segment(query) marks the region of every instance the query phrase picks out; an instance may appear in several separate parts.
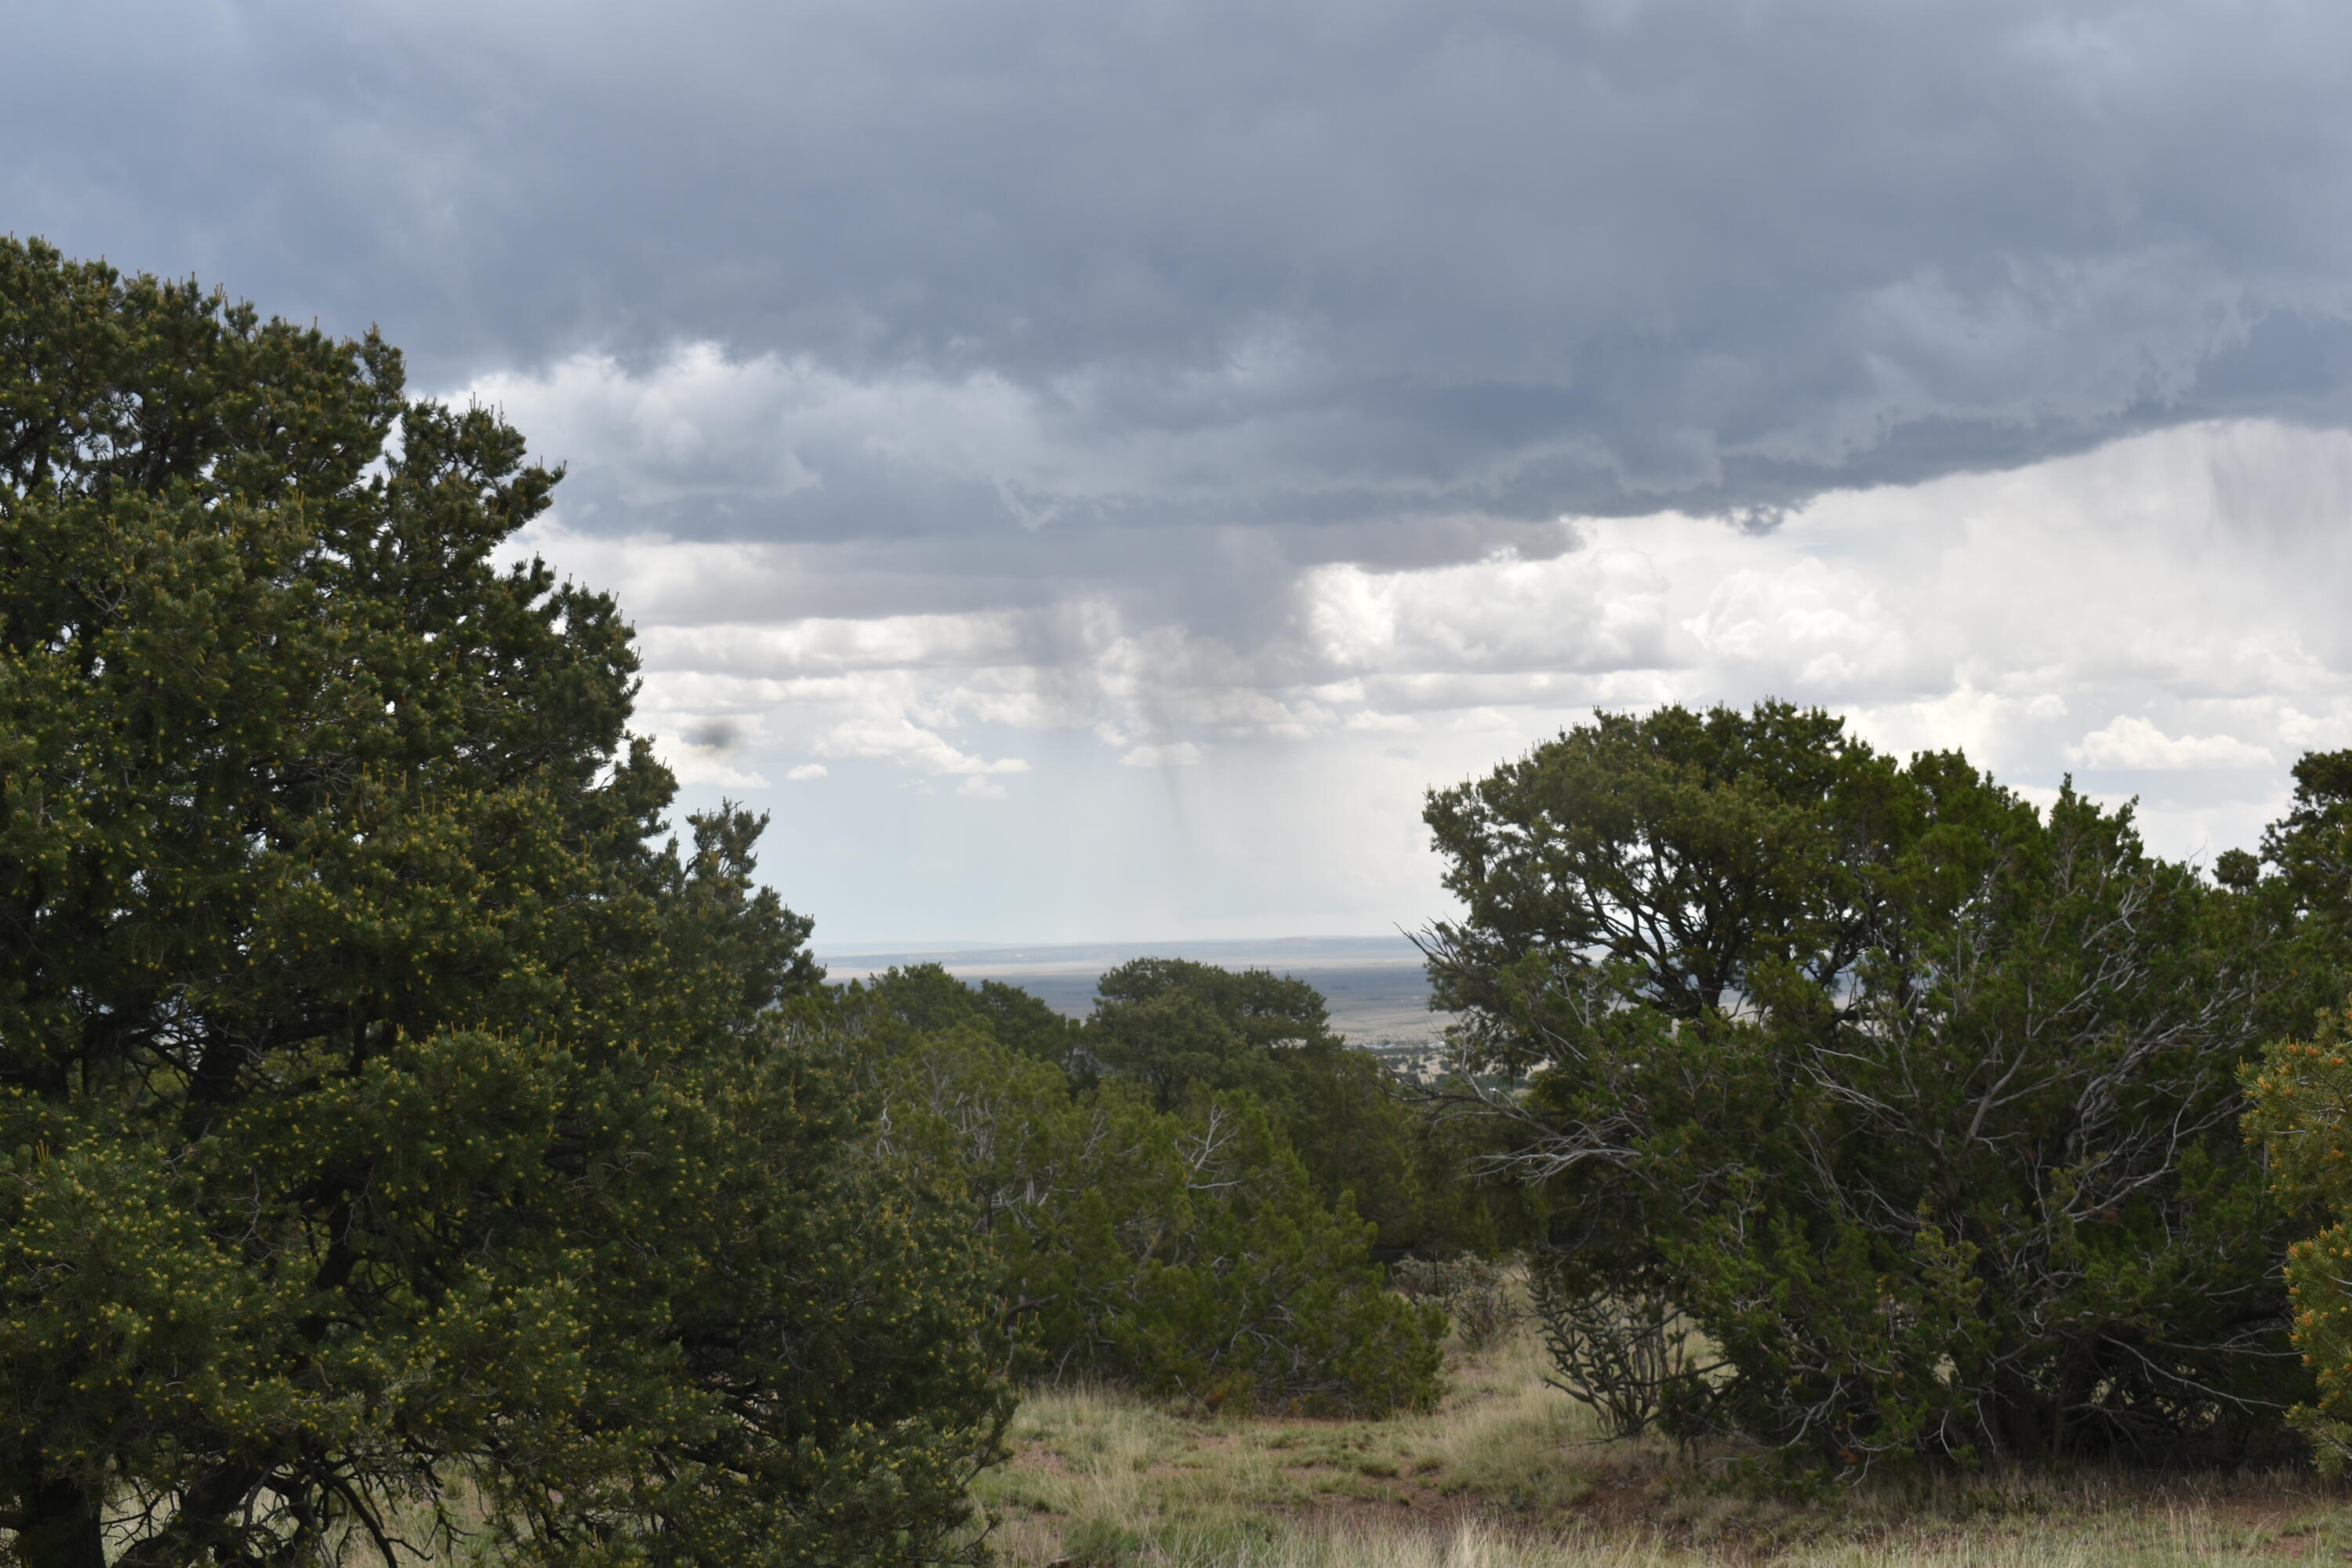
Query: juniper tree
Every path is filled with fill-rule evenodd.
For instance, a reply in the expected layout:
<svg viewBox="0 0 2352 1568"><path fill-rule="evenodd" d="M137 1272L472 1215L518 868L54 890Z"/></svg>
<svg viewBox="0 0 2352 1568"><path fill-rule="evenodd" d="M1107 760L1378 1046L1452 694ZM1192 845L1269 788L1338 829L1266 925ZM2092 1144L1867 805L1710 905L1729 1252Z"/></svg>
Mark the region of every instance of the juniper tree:
<svg viewBox="0 0 2352 1568"><path fill-rule="evenodd" d="M1880 1455L2240 1457L2294 1395L2277 1264L2286 1222L2237 1131L2237 1068L2262 1037L2271 929L2249 899L2146 853L2130 817L2064 789L2041 811L1948 752L1885 758L1825 714L1769 702L1754 710L1600 716L1485 778L1432 795L1426 814L1465 914L1426 938L1438 1004L1462 1013L1461 1065L1522 1086L1466 1101L1518 1133L1501 1164L1548 1193L1570 1290L1688 1312L1727 1363L1706 1385L1656 1389L1661 1405L1855 1465Z"/></svg>
<svg viewBox="0 0 2352 1568"><path fill-rule="evenodd" d="M843 996L839 1023L861 1068L889 1100L891 1139L955 1176L971 1195L973 1218L1004 1265L1004 1311L1031 1376L1108 1380L1229 1410L1256 1407L1377 1415L1427 1405L1440 1391L1439 1316L1390 1292L1370 1254L1375 1228L1358 1217L1349 1195L1325 1200L1265 1103L1248 1089L1199 1086L1173 1109L1160 1109L1148 1085L1116 1077L1081 1083L1026 1047L1025 1009L1007 1005L1003 991L967 987L934 965L890 971Z"/></svg>
<svg viewBox="0 0 2352 1568"><path fill-rule="evenodd" d="M879 1154L841 1073L785 1043L776 1007L815 987L803 921L751 880L758 822L731 808L694 821L688 845L661 842L673 781L629 725L636 662L614 601L496 555L558 482L495 414L408 400L394 348L289 325L207 292L0 240L0 1521L35 1565L307 1562L344 1536L382 1556L472 1520L515 1562L925 1563L953 1555L969 1472L992 1452L1001 1413L982 1320L987 1277L943 1201Z"/></svg>

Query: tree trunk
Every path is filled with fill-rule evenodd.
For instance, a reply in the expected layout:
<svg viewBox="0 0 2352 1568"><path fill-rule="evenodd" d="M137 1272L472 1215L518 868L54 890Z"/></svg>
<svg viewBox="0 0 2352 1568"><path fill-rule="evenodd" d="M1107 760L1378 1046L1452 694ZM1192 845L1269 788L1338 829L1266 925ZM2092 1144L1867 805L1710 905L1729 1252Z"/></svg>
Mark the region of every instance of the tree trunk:
<svg viewBox="0 0 2352 1568"><path fill-rule="evenodd" d="M2005 1446L2012 1458L2031 1462L2043 1461L2053 1457L2052 1402L2025 1378L2011 1369L2004 1368L1996 1374L1995 1388Z"/></svg>
<svg viewBox="0 0 2352 1568"><path fill-rule="evenodd" d="M16 1540L16 1554L26 1568L106 1568L98 1501L68 1479L43 1479L26 1499L25 1521Z"/></svg>
<svg viewBox="0 0 2352 1568"><path fill-rule="evenodd" d="M236 1557L228 1559L224 1549L235 1545L240 1533L231 1521L265 1478L265 1471L250 1466L232 1465L215 1469L179 1495L177 1512L162 1530L133 1545L123 1555L114 1568L172 1568L205 1560L208 1553L219 1552L222 1561L247 1561L241 1550Z"/></svg>

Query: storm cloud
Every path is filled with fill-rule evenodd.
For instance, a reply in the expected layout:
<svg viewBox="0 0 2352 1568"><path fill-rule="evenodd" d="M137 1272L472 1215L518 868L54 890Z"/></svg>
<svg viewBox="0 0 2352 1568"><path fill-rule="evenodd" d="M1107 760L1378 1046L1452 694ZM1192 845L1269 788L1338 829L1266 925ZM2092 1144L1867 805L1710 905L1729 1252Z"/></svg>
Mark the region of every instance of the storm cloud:
<svg viewBox="0 0 2352 1568"><path fill-rule="evenodd" d="M2352 52L2352 13L2298 4L1593 4L1197 3L498 5L77 6L18 20L6 220L133 266L215 278L274 308L351 329L382 320L434 386L600 353L640 373L697 342L769 368L775 403L755 484L714 496L724 465L638 519L677 534L956 532L997 522L1300 521L1771 508L1822 489L2013 464L2188 417L2264 414L2335 423L2352 406L2352 171L2338 67Z"/></svg>
<svg viewBox="0 0 2352 1568"><path fill-rule="evenodd" d="M898 780L911 858L879 880L809 838L778 852L871 934L1107 935L1073 888L1087 856L1169 892L1123 915L1128 933L1378 928L1434 900L1412 817L1419 788L1514 750L1591 704L1784 695L1836 705L1892 744L1964 742L2043 788L2066 768L2147 799L2184 850L2260 819L2296 748L2336 735L2352 682L2320 584L2339 582L2352 391L2352 10L2287 3L1242 3L362 4L223 4L56 7L15 19L0 226L139 269L201 276L278 313L403 343L420 391L500 406L569 477L529 546L618 594L645 633L647 721L690 785L880 822L874 780ZM929 925L886 913L908 888L959 888ZM993 810L1003 859L950 840Z"/></svg>

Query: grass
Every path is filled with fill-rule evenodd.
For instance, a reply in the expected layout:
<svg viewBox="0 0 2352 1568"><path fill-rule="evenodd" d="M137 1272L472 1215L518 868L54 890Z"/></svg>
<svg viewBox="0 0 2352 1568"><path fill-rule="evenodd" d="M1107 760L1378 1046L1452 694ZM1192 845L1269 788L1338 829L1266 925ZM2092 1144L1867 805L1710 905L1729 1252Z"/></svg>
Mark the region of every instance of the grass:
<svg viewBox="0 0 2352 1568"><path fill-rule="evenodd" d="M1801 1505L1734 1486L1721 1463L1690 1463L1659 1442L1606 1442L1584 1407L1544 1384L1541 1346L1524 1331L1477 1355L1454 1354L1450 1395L1431 1414L1378 1422L1192 1416L1108 1389L1041 1389L1025 1400L1013 1426L1014 1460L982 1479L978 1498L995 1514L994 1547L1013 1568L1666 1568L1727 1563L1815 1568L2163 1568L2341 1560L2352 1554L2352 1498L2302 1473L2166 1479L2106 1471L1864 1485Z"/></svg>

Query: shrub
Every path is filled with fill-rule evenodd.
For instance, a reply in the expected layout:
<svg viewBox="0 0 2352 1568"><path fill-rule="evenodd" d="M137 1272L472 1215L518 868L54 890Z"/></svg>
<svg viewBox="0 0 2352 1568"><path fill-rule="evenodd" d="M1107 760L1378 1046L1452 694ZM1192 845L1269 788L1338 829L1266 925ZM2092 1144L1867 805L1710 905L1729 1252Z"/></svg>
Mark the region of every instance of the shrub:
<svg viewBox="0 0 2352 1568"><path fill-rule="evenodd" d="M2315 1380L2312 1395L2290 1412L2290 1421L2310 1441L2323 1471L2340 1475L2352 1458L2352 1011L2326 1014L2310 1039L2280 1041L2244 1070L2252 1102L2244 1121L2247 1136L2261 1144L2270 1161L2275 1195L2313 1217L2320 1228L2287 1247L2284 1273L2293 1301L2294 1342Z"/></svg>
<svg viewBox="0 0 2352 1568"><path fill-rule="evenodd" d="M2243 1128L2269 1160L2274 1196L2294 1209L2306 1234L2286 1251L2285 1274L2294 1306L2294 1339L2316 1382L2289 1419L2310 1441L2323 1468L2339 1473L2352 1457L2352 1159L2344 1132L2352 1105L2352 1018L2341 1003L2352 953L2352 751L2308 754L2295 764L2296 792L2289 813L2264 834L2261 861L2241 851L2223 857L2222 877L2243 892L2286 953L2275 990L2288 1010L2318 1021L2307 1038L2282 1038L2242 1073L2251 1101Z"/></svg>
<svg viewBox="0 0 2352 1568"><path fill-rule="evenodd" d="M1345 1204L1325 1205L1260 1102L1239 1090L1192 1098L1181 1111L1160 1110L1132 1086L1115 1081L1075 1093L1060 1070L1007 1047L974 1021L926 1036L869 1013L862 1051L889 1103L893 1142L961 1180L1004 1268L1005 1310L1025 1344L1023 1368L1034 1376L1104 1378L1225 1408L1274 1407L1373 1413L1427 1405L1438 1392L1440 1315L1388 1292L1369 1256L1370 1230Z"/></svg>
<svg viewBox="0 0 2352 1568"><path fill-rule="evenodd" d="M1533 1313L1558 1375L1546 1380L1597 1413L1611 1437L1628 1438L1659 1427L1678 1437L1696 1436L1708 1429L1720 1392L1720 1363L1711 1359L1688 1314L1650 1286L1621 1278L1600 1283L1580 1278L1571 1262L1561 1260L1532 1275Z"/></svg>
<svg viewBox="0 0 2352 1568"><path fill-rule="evenodd" d="M1124 964L1100 976L1097 1003L1084 1029L1084 1055L1102 1075L1133 1085L1162 1110L1175 1111L1214 1093L1244 1090L1265 1108L1327 1205L1346 1201L1376 1228L1376 1247L1391 1257L1411 1249L1482 1244L1495 1228L1476 1198L1454 1179L1456 1168L1386 1068L1366 1051L1351 1048L1328 1028L1325 999L1307 983L1260 970L1234 971L1189 960L1145 958Z"/></svg>
<svg viewBox="0 0 2352 1568"><path fill-rule="evenodd" d="M1465 1253L1448 1260L1436 1260L1407 1258L1391 1268L1391 1285L1406 1299L1432 1303L1445 1312L1458 1342L1473 1352L1490 1345L1518 1320L1519 1314L1510 1299L1508 1264Z"/></svg>

